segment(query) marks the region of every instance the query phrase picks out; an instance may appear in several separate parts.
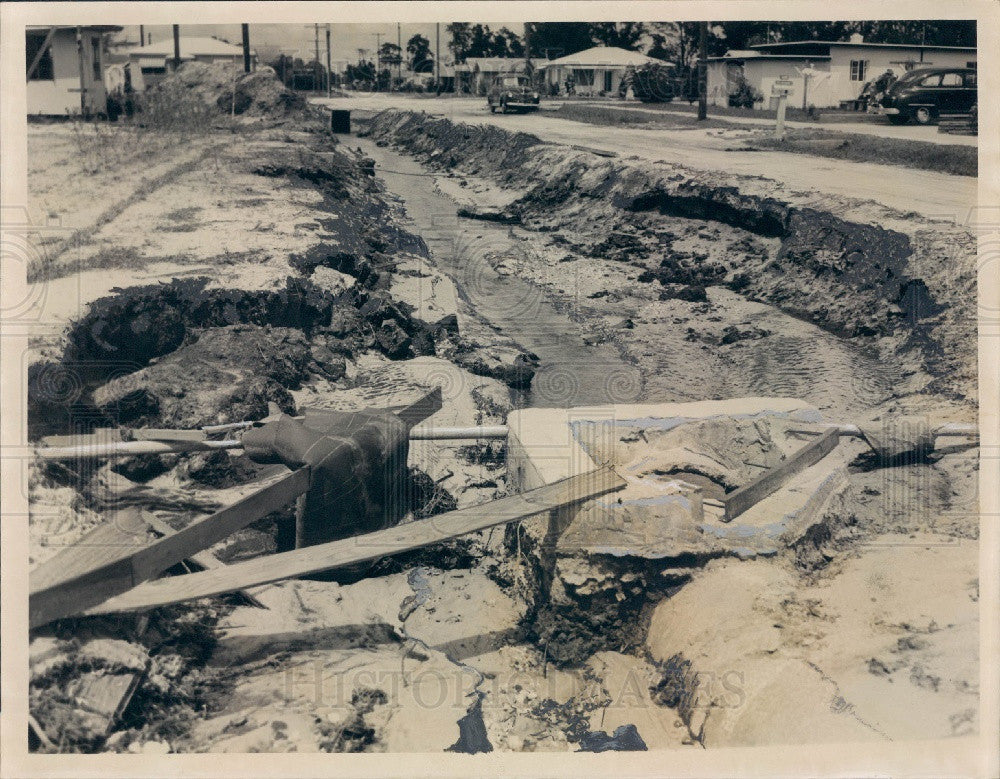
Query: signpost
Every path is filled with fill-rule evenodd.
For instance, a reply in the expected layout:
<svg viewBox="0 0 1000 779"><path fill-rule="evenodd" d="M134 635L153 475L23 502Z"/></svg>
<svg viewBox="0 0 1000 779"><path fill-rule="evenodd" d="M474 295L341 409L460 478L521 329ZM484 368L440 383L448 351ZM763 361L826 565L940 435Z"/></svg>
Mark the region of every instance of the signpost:
<svg viewBox="0 0 1000 779"><path fill-rule="evenodd" d="M786 75L782 75L772 84L772 97L778 97L778 102L776 116L775 137L780 138L784 138L784 126L787 101L792 92L793 82Z"/></svg>

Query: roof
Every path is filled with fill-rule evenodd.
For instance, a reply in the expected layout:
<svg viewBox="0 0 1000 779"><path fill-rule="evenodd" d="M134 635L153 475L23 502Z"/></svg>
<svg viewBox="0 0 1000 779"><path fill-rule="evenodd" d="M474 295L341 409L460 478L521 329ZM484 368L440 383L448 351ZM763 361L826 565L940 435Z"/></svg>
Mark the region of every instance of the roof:
<svg viewBox="0 0 1000 779"><path fill-rule="evenodd" d="M738 61L753 61L762 60L766 61L781 60L810 60L825 61L831 59L830 55L780 54L766 54L758 52L750 52L742 51L738 52L730 51L722 56L708 57L706 61L713 62Z"/></svg>
<svg viewBox="0 0 1000 779"><path fill-rule="evenodd" d="M920 44L916 43L906 44L863 42L808 40L793 41L759 44L749 47L753 49L768 49L780 47L787 47L809 45L852 47L895 48L914 49L947 50L976 52L976 47L964 47Z"/></svg>
<svg viewBox="0 0 1000 779"><path fill-rule="evenodd" d="M510 72L524 70L525 58L501 57L467 57L464 62L454 67L460 72L471 71L478 67L479 71L498 72ZM543 66L547 61L543 58L531 58L532 65L537 68Z"/></svg>
<svg viewBox="0 0 1000 779"><path fill-rule="evenodd" d="M84 30L106 33L121 32L124 28L120 25L79 25ZM77 25L26 25L26 31L33 32L46 32L54 27L60 30L75 30Z"/></svg>
<svg viewBox="0 0 1000 779"><path fill-rule="evenodd" d="M597 46L586 50L545 62L541 67L558 66L579 67L577 68L641 66L652 63L664 65L668 67L675 67L670 63L649 57L638 52L628 50L617 47Z"/></svg>
<svg viewBox="0 0 1000 779"><path fill-rule="evenodd" d="M241 45L232 44L210 37L179 37L179 43L181 58L188 59L199 56L226 56L241 57L243 52ZM174 44L172 38L160 42L143 46L133 46L126 51L130 56L146 58L174 57ZM251 56L256 56L256 52L251 48Z"/></svg>

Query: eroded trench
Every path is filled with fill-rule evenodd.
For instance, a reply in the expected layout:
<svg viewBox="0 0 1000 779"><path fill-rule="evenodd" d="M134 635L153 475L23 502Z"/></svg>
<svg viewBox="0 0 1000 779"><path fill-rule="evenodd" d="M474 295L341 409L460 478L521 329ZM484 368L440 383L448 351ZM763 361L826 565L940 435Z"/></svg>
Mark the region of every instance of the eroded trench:
<svg viewBox="0 0 1000 779"><path fill-rule="evenodd" d="M226 289L203 277L126 289L96 302L68 331L62 360L37 363L29 368L30 436L84 432L107 424L184 428L264 417L269 401L295 412L295 392L312 385L329 392L364 385L367 376L356 368L366 353L396 363L434 355L508 386L513 406L556 407L746 395L794 395L836 413L873 408L907 392L962 380L941 370L951 322L935 284L906 274L913 248L905 235L780 205L746 200L733 190L674 190L573 157L529 188L516 186L517 166L489 155L525 156L534 144L522 139L499 148L468 131L392 117L375 118L353 161L345 155L331 171L327 150L295 163L277 159L258 166L258 175L293 177L323 189L338 214L357 209L343 180L369 187L368 211L350 237L288 259L296 271L279 291ZM617 728L603 713L621 691L621 673L651 707L659 745L697 742L684 707L693 694L689 662L680 656L655 663L644 648L651 611L721 552L653 556L595 554L582 549L560 557L558 527L534 533L520 526L385 561L358 585L293 584L302 637L262 640L251 649L232 639L233 616L248 608L235 596L213 606L174 607L154 614L144 636L115 636L149 651L154 669L121 717L115 749L155 737L205 750L246 740L262 719L241 713L260 691L235 679L239 673L275 677L281 662L318 662L323 641L333 638L333 653L365 652L372 667L438 663L467 680L443 720L459 728L453 750L584 748ZM322 713L301 746L336 752L398 748L406 693L375 683L355 686L342 707ZM247 482L261 473L247 458L198 454L119 461L114 471L140 484L172 471L201 490ZM454 282L460 299L458 316L433 322L417 318L418 307L389 293L397 254L424 259ZM222 555L225 563L288 547L290 511L257 523ZM399 613L354 632L325 627L331 597L350 612L352 598L399 603ZM424 518L456 506L458 500L424 471L411 469L411 514ZM775 451L759 445L760 428L736 423L702 437L743 443L734 460L766 463ZM54 694L74 663L55 664L32 684L35 709L43 720L67 704ZM446 179L464 188L500 183L512 188L493 209L462 209ZM472 619L469 603L493 596L497 628L449 639L448 625ZM502 451L468 446L458 459L488 470L489 489L504 493ZM848 519L830 515L795 554L810 561ZM683 476L723 494L750 475L688 470ZM47 636L79 645L81 635L107 635L107 623L81 621L49 631ZM198 708L231 718L221 732L208 734L186 720ZM81 727L68 735L71 749L106 749L105 738ZM79 487L78 475L52 469L41 477L60 487ZM287 741L288 717L260 743ZM626 706L620 737L627 742L635 728ZM311 711L307 700L290 697L295 716ZM71 404L63 390L68 371L76 383ZM381 203L377 180L396 203ZM683 472L665 466L656 476L675 477Z"/></svg>

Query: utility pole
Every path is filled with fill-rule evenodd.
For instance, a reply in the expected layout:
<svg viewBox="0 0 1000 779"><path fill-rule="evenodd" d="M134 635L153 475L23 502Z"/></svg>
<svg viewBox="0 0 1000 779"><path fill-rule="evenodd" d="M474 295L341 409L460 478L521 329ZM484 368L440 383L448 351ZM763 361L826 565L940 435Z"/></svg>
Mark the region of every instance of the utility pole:
<svg viewBox="0 0 1000 779"><path fill-rule="evenodd" d="M140 25L139 35L140 39L140 47L143 47L145 45L144 40L145 40L144 25Z"/></svg>
<svg viewBox="0 0 1000 779"><path fill-rule="evenodd" d="M313 70L313 91L317 91L316 78L315 78L317 70L321 67L319 49L319 23L314 23L315 41L315 53L314 60L316 64L315 68Z"/></svg>
<svg viewBox="0 0 1000 779"><path fill-rule="evenodd" d="M179 25L172 25L174 49L174 68L175 72L179 68L181 59L179 37Z"/></svg>
<svg viewBox="0 0 1000 779"><path fill-rule="evenodd" d="M251 69L251 65L249 35L249 25L245 23L241 25L244 68L244 73L250 73Z"/></svg>
<svg viewBox="0 0 1000 779"><path fill-rule="evenodd" d="M699 49L698 72L698 92L699 96L698 119L699 121L707 119L707 40L708 22L699 22Z"/></svg>
<svg viewBox="0 0 1000 779"><path fill-rule="evenodd" d="M397 22L397 42L398 56L399 58L397 62L397 78L401 79L402 56L401 37L401 23Z"/></svg>
<svg viewBox="0 0 1000 779"><path fill-rule="evenodd" d="M325 31L326 51L326 76L327 98L331 97L331 33L330 24L327 22Z"/></svg>
<svg viewBox="0 0 1000 779"><path fill-rule="evenodd" d="M435 75L436 89L439 96L441 91L440 80L440 25L439 21L436 25L435 61Z"/></svg>
<svg viewBox="0 0 1000 779"><path fill-rule="evenodd" d="M380 50L382 33L374 33L377 40L376 53L375 89L377 93L379 90L379 84L381 68Z"/></svg>

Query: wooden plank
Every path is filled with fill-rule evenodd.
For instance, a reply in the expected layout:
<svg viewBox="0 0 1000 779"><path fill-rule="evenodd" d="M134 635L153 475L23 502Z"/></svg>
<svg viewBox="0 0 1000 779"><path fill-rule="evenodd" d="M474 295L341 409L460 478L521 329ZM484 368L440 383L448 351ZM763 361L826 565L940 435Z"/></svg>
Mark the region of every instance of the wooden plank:
<svg viewBox="0 0 1000 779"><path fill-rule="evenodd" d="M622 488L626 483L608 466L478 506L449 512L426 519L359 536L256 559L219 569L149 582L90 609L85 613L98 614L140 610L221 594L244 588L323 571L419 548L498 525L526 519Z"/></svg>
<svg viewBox="0 0 1000 779"><path fill-rule="evenodd" d="M194 553L185 559L185 563L192 563L201 570L213 570L226 567L226 565L207 550ZM177 532L166 522L150 512L142 511L142 517L148 526L163 536L171 535ZM263 608L268 608L248 590L240 590L239 593L248 605Z"/></svg>
<svg viewBox="0 0 1000 779"><path fill-rule="evenodd" d="M442 393L440 387L436 387L422 398L408 406L394 412L402 421L412 427L438 411L442 406Z"/></svg>
<svg viewBox="0 0 1000 779"><path fill-rule="evenodd" d="M728 522L776 491L793 476L819 461L835 448L839 441L840 432L838 428L831 428L804 447L798 450L780 465L765 473L755 480L724 497L725 511L724 521Z"/></svg>
<svg viewBox="0 0 1000 779"><path fill-rule="evenodd" d="M104 549L87 546L69 554L79 555L79 562L70 557L72 576L52 582L50 576L46 578L31 576L29 602L29 625L33 628L59 618L77 614L158 575L173 565L225 538L240 529L289 503L308 489L310 469L302 468L286 474L264 488L174 534L136 549L118 546Z"/></svg>

